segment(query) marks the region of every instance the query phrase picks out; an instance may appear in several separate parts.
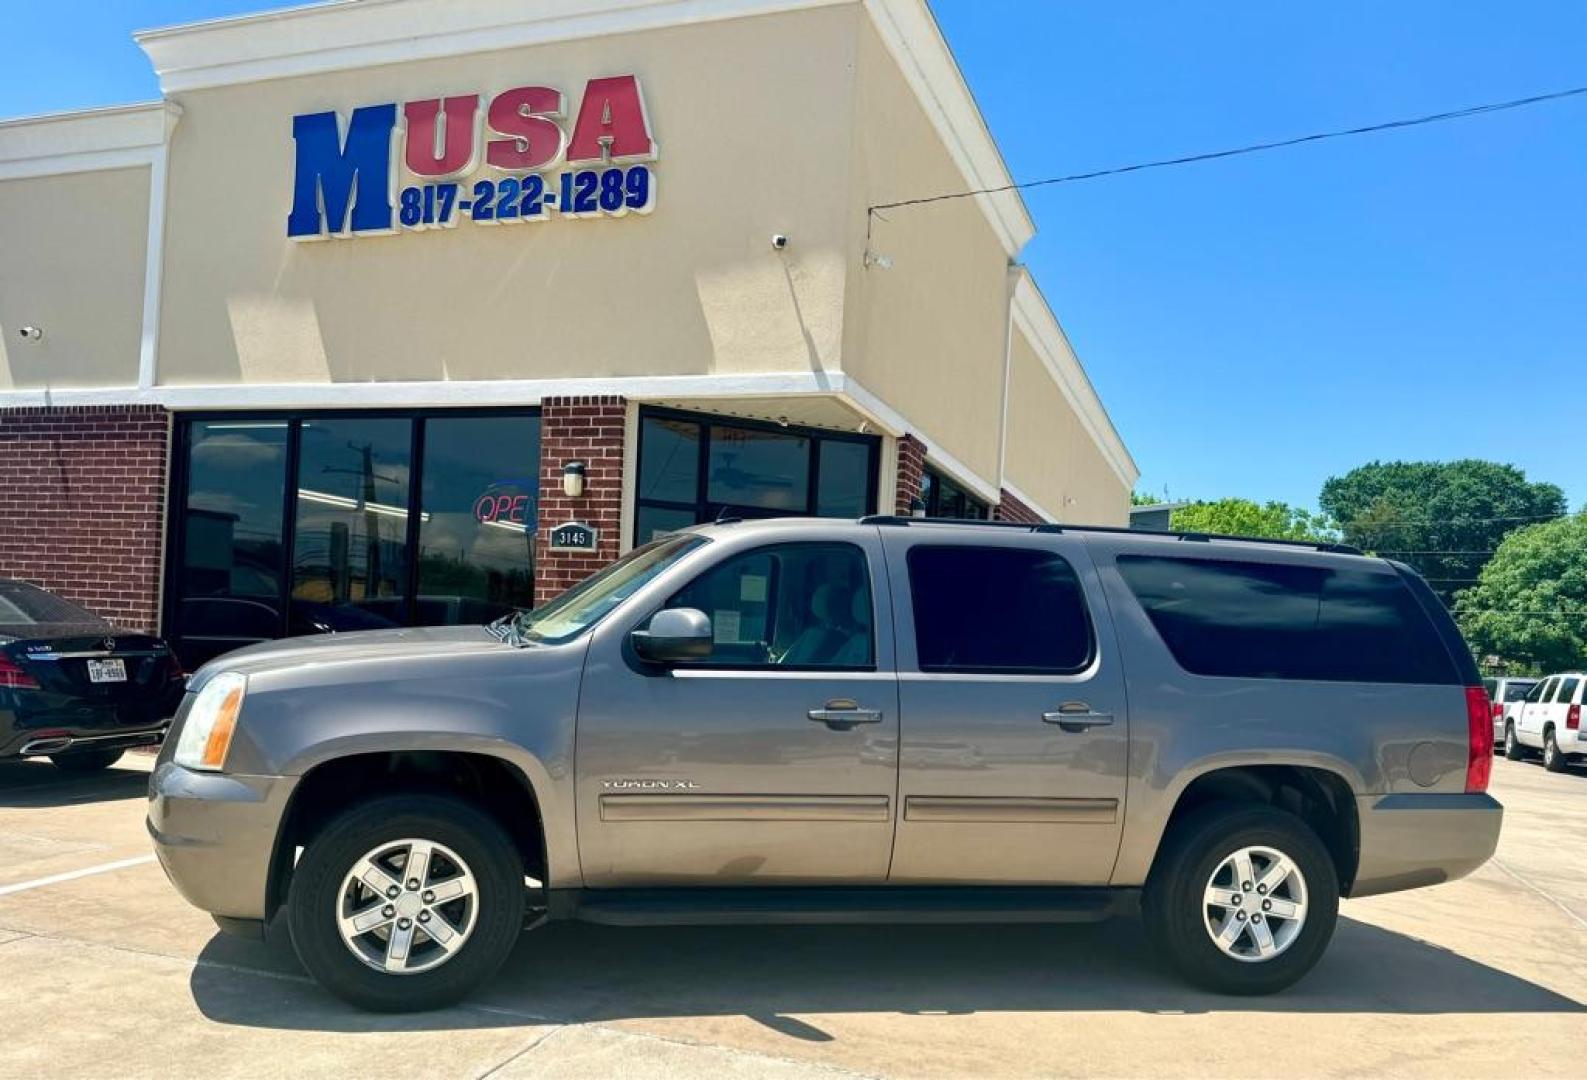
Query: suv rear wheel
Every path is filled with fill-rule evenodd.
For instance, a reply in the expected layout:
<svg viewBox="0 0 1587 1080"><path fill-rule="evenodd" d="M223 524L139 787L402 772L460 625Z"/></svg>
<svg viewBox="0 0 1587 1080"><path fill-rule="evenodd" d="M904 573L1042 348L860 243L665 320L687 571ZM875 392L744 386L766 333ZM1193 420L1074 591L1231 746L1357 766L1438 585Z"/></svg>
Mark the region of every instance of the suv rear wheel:
<svg viewBox="0 0 1587 1080"><path fill-rule="evenodd" d="M1566 771L1569 761L1559 748L1553 727L1546 730L1544 738L1543 764L1548 771L1557 773Z"/></svg>
<svg viewBox="0 0 1587 1080"><path fill-rule="evenodd" d="M1227 994L1261 994L1274 992L1295 983L1313 967L1330 941L1337 918L1339 887L1333 860L1313 830L1295 815L1264 805L1221 803L1199 809L1172 827L1143 894L1143 913L1151 939L1183 975L1200 986Z"/></svg>
<svg viewBox="0 0 1587 1080"><path fill-rule="evenodd" d="M495 820L466 802L430 795L384 797L357 806L328 824L307 847L295 870L288 898L288 918L294 948L305 968L332 993L356 1005L377 1011L417 1011L443 1007L461 999L500 969L523 926L524 875L516 847Z"/></svg>
<svg viewBox="0 0 1587 1080"><path fill-rule="evenodd" d="M1525 755L1524 747L1519 742L1513 723L1508 723L1505 730L1504 753L1507 760L1514 761L1521 761Z"/></svg>

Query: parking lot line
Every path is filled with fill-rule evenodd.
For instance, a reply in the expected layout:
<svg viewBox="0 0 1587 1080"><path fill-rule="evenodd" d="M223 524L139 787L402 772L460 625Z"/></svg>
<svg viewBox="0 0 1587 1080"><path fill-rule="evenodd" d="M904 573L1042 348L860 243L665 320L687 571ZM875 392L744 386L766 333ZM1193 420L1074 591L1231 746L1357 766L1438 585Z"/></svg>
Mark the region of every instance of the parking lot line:
<svg viewBox="0 0 1587 1080"><path fill-rule="evenodd" d="M111 862L63 873L4 886L0 886L0 896L5 896L38 888L94 875L145 864L155 861L155 856L151 854Z"/></svg>

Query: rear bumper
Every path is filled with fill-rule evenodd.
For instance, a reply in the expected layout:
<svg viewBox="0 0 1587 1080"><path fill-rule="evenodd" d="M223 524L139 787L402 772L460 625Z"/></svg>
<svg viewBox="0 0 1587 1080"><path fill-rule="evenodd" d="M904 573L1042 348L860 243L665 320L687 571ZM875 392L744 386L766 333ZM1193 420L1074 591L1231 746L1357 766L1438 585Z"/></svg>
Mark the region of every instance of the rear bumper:
<svg viewBox="0 0 1587 1080"><path fill-rule="evenodd" d="M161 865L179 892L193 905L216 916L236 920L265 918L270 871L280 826L296 778L202 773L167 762L160 764L151 776L147 826Z"/></svg>
<svg viewBox="0 0 1587 1080"><path fill-rule="evenodd" d="M1360 832L1360 856L1356 878L1349 896L1360 897L1442 883L1463 877L1482 865L1495 853L1503 817L1503 806L1487 794L1435 794L1431 793L1357 797Z"/></svg>
<svg viewBox="0 0 1587 1080"><path fill-rule="evenodd" d="M0 759L46 756L73 751L125 749L141 746L154 746L162 742L170 726L169 720L153 725L109 732L95 729L77 730L51 730L16 732L0 750Z"/></svg>

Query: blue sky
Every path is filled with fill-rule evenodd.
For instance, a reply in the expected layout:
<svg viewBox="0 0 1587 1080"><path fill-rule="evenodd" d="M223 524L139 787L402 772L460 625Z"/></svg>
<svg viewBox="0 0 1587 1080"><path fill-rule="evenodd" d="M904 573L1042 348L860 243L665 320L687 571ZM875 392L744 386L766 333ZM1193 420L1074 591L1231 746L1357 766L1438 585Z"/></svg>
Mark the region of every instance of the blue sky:
<svg viewBox="0 0 1587 1080"><path fill-rule="evenodd" d="M1563 486L1574 507L1587 499L1587 97L1496 116L1029 192L1040 234L1024 252L1142 469L1141 489L1180 498L1238 495L1312 505L1323 480L1373 458L1493 457ZM1032 179L1404 117L1587 84L1587 4L1569 0L1460 5L1438 0L1117 4L1100 0L937 0L934 6L1017 180ZM265 0L101 0L10 5L0 116L156 98L157 86L130 30L271 7Z"/></svg>

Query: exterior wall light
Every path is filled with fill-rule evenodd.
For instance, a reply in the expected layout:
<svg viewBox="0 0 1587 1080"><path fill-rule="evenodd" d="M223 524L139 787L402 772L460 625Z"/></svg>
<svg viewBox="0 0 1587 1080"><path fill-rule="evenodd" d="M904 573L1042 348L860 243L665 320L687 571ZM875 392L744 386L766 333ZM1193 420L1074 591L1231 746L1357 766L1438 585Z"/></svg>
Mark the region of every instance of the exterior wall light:
<svg viewBox="0 0 1587 1080"><path fill-rule="evenodd" d="M44 332L42 328L31 325L27 325L20 328L19 333L24 340L36 342L42 339Z"/></svg>
<svg viewBox="0 0 1587 1080"><path fill-rule="evenodd" d="M585 462L578 460L570 460L564 464L562 476L562 485L564 494L571 498L581 498L585 491L586 467Z"/></svg>

